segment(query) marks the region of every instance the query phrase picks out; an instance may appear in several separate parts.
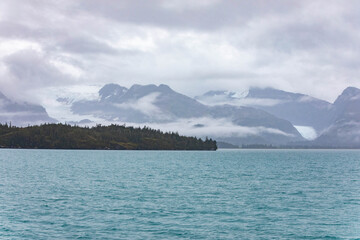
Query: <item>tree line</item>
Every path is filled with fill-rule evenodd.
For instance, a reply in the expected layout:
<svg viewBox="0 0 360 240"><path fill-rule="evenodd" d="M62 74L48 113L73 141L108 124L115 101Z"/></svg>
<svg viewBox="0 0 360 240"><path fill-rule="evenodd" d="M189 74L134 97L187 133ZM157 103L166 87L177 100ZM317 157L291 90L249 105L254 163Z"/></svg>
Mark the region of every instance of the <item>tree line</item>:
<svg viewBox="0 0 360 240"><path fill-rule="evenodd" d="M60 124L43 124L38 126L18 127L5 124L0 124L0 147L5 148L19 148L58 149L98 149L121 150L217 150L216 141L207 138L203 140L199 138L181 136L177 133L171 132L164 132L146 127L141 128L127 127L124 125L116 125L114 124L107 126L98 125L94 127L82 127L59 123Z"/></svg>

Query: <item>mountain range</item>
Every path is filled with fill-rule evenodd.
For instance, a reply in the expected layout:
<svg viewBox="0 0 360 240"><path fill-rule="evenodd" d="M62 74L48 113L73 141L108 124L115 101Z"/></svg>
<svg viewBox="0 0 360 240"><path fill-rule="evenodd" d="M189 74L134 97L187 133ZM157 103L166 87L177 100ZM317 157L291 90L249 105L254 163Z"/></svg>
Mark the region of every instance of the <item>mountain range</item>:
<svg viewBox="0 0 360 240"><path fill-rule="evenodd" d="M163 127L169 125L175 125L174 122L178 124L175 130L191 134L192 132L203 137L207 136L229 142L237 145L253 143L270 144L285 144L289 142L300 141L304 140L300 134L292 125L289 121L277 117L262 110L248 107L226 105L218 106L210 106L203 104L192 98L176 92L166 85L147 85L143 86L139 85L134 85L128 89L118 85L112 84L108 84L99 90L99 96L98 100L85 100L73 102L71 108L74 114L92 116L112 122L116 121L125 122L146 124L152 126L159 124Z"/></svg>
<svg viewBox="0 0 360 240"><path fill-rule="evenodd" d="M259 145L290 146L345 148L360 148L360 90L351 86L344 91L333 104L304 94L288 92L271 88L251 88L239 93L228 91L210 91L194 98L178 93L166 85L134 85L128 88L115 84L108 84L99 89L97 100L63 100L67 98L59 98L60 104L67 104L74 116L82 116L87 119L79 122L72 121L73 124L109 123L125 123L129 125L145 125L167 131L176 131L182 134L203 137L211 137L222 142L238 146L255 144ZM0 94L0 122L9 122L20 126L37 124L43 122L56 122L56 120L48 116L45 109L39 105L15 102Z"/></svg>
<svg viewBox="0 0 360 240"><path fill-rule="evenodd" d="M194 97L205 104L214 105L228 104L238 106L247 106L257 108L289 121L296 126L311 126L318 132L320 132L330 125L333 120L333 111L331 103L303 94L288 92L271 88L250 88L245 95L237 94L233 92L223 91L211 91L204 94L205 95Z"/></svg>
<svg viewBox="0 0 360 240"><path fill-rule="evenodd" d="M202 102L210 105L227 104L238 106L249 106L254 108L261 109L278 117L290 121L298 130L303 129L313 129L315 133L315 138L310 141L299 143L305 146L332 147L345 147L356 148L360 147L360 89L353 87L347 87L333 104L304 94L288 92L271 88L252 88L240 94L234 92L224 91L211 91L194 98Z"/></svg>

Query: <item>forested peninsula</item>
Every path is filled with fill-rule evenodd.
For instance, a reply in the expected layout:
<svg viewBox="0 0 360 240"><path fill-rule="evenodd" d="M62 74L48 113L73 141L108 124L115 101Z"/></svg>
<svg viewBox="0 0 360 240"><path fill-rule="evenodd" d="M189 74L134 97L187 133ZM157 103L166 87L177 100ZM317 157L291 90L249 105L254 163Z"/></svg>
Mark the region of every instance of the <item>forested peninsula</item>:
<svg viewBox="0 0 360 240"><path fill-rule="evenodd" d="M47 149L90 149L123 150L217 150L216 141L207 138L204 140L198 138L181 136L177 133L171 132L164 132L146 127L141 128L127 127L124 125L114 125L104 126L98 125L94 127L85 127L73 126L66 124L44 124L39 126L17 127L6 124L0 124L0 147L5 148Z"/></svg>

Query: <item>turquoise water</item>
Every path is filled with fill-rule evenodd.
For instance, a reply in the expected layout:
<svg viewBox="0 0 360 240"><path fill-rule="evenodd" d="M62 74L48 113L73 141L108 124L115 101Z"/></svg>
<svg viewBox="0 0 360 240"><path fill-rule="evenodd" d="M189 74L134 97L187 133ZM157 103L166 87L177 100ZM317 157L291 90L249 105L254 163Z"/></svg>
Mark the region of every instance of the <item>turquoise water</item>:
<svg viewBox="0 0 360 240"><path fill-rule="evenodd" d="M249 150L208 152L130 151L10 150L1 149L0 154L0 239L214 239L360 239L360 151L322 150Z"/></svg>

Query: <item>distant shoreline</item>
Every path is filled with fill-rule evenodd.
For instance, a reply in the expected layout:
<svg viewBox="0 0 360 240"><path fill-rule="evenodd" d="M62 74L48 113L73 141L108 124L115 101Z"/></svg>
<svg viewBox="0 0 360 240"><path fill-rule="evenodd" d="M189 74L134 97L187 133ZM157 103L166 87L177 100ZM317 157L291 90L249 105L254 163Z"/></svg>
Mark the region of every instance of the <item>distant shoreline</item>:
<svg viewBox="0 0 360 240"><path fill-rule="evenodd" d="M197 151L206 152L214 152L220 150L224 150L226 149L221 149L211 150L191 149L172 149L174 150L168 149L170 150L166 149L97 149L83 148L79 149L73 148L20 148L2 147L0 145L0 150L4 149L5 150L66 150L73 151L71 150L90 151L136 151L173 151L177 152L184 151L193 152ZM233 149L231 150L235 150L237 149Z"/></svg>
<svg viewBox="0 0 360 240"><path fill-rule="evenodd" d="M211 152L233 150L245 151L250 150L353 150L360 151L360 148L218 148L215 150L184 150L178 149L178 150L156 149L145 149L147 150L139 149L134 150L126 149L121 149L123 150L117 149L89 149L61 148L19 148L1 147L0 145L0 150L56 150L77 151L129 151L135 152L138 151L151 151L149 152L157 151L161 151L165 152L169 151L178 152L186 151L191 152Z"/></svg>
<svg viewBox="0 0 360 240"><path fill-rule="evenodd" d="M360 148L282 148L278 147L280 148L219 148L216 150L360 150Z"/></svg>

